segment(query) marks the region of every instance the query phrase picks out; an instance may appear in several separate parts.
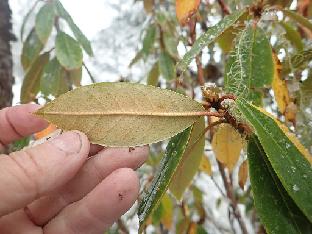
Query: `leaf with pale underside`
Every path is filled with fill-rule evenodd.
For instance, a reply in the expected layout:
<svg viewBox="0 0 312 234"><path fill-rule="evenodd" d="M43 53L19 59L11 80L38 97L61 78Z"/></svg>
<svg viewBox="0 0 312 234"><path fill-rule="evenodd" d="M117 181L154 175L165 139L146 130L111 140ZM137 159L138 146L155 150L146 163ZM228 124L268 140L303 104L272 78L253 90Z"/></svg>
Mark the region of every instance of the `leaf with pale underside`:
<svg viewBox="0 0 312 234"><path fill-rule="evenodd" d="M194 124L191 134L189 142L181 161L178 166L175 172L169 187L171 192L176 198L180 201L186 189L190 184L193 178L198 170L200 164L204 153L205 139L203 134L205 127L205 121L203 116Z"/></svg>
<svg viewBox="0 0 312 234"><path fill-rule="evenodd" d="M124 82L122 83L99 83L78 88L72 91L62 95L39 110L35 113L41 116L61 128L67 130L79 130L85 133L92 143L108 146L132 146L148 144L166 139L182 131L194 123L203 112L204 110L201 104L186 96L167 90L145 85Z"/></svg>

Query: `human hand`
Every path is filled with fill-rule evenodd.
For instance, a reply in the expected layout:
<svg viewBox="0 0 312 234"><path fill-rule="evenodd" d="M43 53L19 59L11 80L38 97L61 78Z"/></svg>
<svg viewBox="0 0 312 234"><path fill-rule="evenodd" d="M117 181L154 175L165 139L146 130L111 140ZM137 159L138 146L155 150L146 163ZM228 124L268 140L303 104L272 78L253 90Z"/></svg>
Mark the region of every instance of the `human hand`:
<svg viewBox="0 0 312 234"><path fill-rule="evenodd" d="M40 233L85 233L102 233L107 229L123 214L130 208L137 198L139 190L139 183L137 175L133 170L142 165L148 155L148 146L138 147L129 152L128 148L110 148L104 149L99 152L90 148L90 144L87 138L83 133L76 131L70 131L44 143L24 150L0 156L0 233L10 234L29 233L33 234ZM46 122L30 114L40 106L31 104L27 104L4 109L0 111L0 149L10 142L39 131L47 126Z"/></svg>

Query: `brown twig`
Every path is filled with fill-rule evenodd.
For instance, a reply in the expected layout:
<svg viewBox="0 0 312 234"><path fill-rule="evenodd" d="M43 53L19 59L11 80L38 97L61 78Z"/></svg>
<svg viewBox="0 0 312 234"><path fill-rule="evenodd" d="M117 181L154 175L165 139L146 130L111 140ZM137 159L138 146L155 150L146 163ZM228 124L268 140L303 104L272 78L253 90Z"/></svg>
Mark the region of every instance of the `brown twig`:
<svg viewBox="0 0 312 234"><path fill-rule="evenodd" d="M92 83L96 83L96 80L95 79L88 68L84 62L82 64L83 66L86 70L92 82Z"/></svg>
<svg viewBox="0 0 312 234"><path fill-rule="evenodd" d="M224 0L217 0L217 1L221 8L223 16L228 15L230 14L230 10L226 3L225 4Z"/></svg>
<svg viewBox="0 0 312 234"><path fill-rule="evenodd" d="M200 53L195 57L197 68L197 76L199 85L203 86L205 83L204 74L201 60L202 58L202 53ZM195 43L196 39L196 17L189 22L190 40L190 44L191 46Z"/></svg>
<svg viewBox="0 0 312 234"><path fill-rule="evenodd" d="M244 221L238 208L237 201L235 197L234 198L233 188L225 172L224 167L221 163L217 160L218 165L221 176L223 181L227 196L229 198L231 207L232 207L233 213L238 222L243 234L248 234L245 222Z"/></svg>

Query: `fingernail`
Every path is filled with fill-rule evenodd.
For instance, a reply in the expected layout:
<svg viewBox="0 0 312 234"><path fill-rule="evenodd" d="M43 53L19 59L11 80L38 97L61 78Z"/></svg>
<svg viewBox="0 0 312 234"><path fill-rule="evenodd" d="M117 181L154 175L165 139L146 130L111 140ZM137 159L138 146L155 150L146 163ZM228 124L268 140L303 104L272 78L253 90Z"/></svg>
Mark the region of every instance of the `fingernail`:
<svg viewBox="0 0 312 234"><path fill-rule="evenodd" d="M77 132L72 131L70 132L66 132L63 134L52 140L51 141L52 144L61 150L69 154L78 153L80 152L82 146L82 142L80 134Z"/></svg>

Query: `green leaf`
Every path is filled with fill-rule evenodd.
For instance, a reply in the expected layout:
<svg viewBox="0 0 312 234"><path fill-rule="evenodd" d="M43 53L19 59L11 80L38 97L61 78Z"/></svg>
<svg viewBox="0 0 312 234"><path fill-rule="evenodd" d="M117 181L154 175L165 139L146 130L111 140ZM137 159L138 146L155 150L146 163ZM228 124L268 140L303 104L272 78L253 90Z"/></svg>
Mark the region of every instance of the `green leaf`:
<svg viewBox="0 0 312 234"><path fill-rule="evenodd" d="M68 84L66 83L64 75L65 75L65 71L59 63L56 58L55 58L45 65L42 76L41 77L40 85L40 89L45 96L52 95L56 97L68 91Z"/></svg>
<svg viewBox="0 0 312 234"><path fill-rule="evenodd" d="M298 53L291 57L291 62L292 66L294 69L298 69L302 68L307 65L306 64L312 60L312 49L308 49L308 50L303 51L299 53Z"/></svg>
<svg viewBox="0 0 312 234"><path fill-rule="evenodd" d="M146 31L145 38L144 36L143 43L143 49L142 49L145 56L147 56L149 54L153 47L155 42L156 36L156 26L154 25L150 25Z"/></svg>
<svg viewBox="0 0 312 234"><path fill-rule="evenodd" d="M249 140L248 149L248 155L252 192L257 212L268 233L312 233L312 226L308 219L304 215L289 196L274 172L258 139L254 136Z"/></svg>
<svg viewBox="0 0 312 234"><path fill-rule="evenodd" d="M160 54L159 61L159 69L160 73L166 80L171 81L169 80L174 80L176 77L176 72L174 62L173 60L167 52L163 52Z"/></svg>
<svg viewBox="0 0 312 234"><path fill-rule="evenodd" d="M57 35L55 44L56 56L61 65L65 67L66 69L71 70L80 68L82 66L82 62L83 56L82 51L78 42L74 39L65 33L60 31Z"/></svg>
<svg viewBox="0 0 312 234"><path fill-rule="evenodd" d="M298 51L302 51L303 49L303 45L302 41L301 36L298 31L294 29L291 25L285 22L279 22L280 24L284 29L286 33L285 37L295 46Z"/></svg>
<svg viewBox="0 0 312 234"><path fill-rule="evenodd" d="M181 200L182 197L186 189L190 184L198 169L204 154L205 138L203 133L205 128L205 120L202 116L198 121L194 123L189 142L180 162L175 172L169 187L171 192L175 196L177 200Z"/></svg>
<svg viewBox="0 0 312 234"><path fill-rule="evenodd" d="M39 110L36 114L43 117L52 123L63 129L68 130L75 129L84 132L92 143L109 146L131 146L148 144L166 139L182 131L191 125L199 118L198 115L203 113L204 110L201 104L186 96L181 95L169 90L138 84L121 82L119 83L99 83L78 88L72 91L62 95Z"/></svg>
<svg viewBox="0 0 312 234"><path fill-rule="evenodd" d="M20 32L20 37L22 42L24 39L24 34L26 23L28 22L29 18L32 14L39 2L43 1L41 0L37 0L30 9L25 16L23 20Z"/></svg>
<svg viewBox="0 0 312 234"><path fill-rule="evenodd" d="M142 59L144 54L143 51L144 50L141 50L137 52L137 53L131 61L128 66L130 68L140 60Z"/></svg>
<svg viewBox="0 0 312 234"><path fill-rule="evenodd" d="M192 60L194 58L198 55L203 48L207 46L213 42L229 28L234 25L237 21L245 12L246 11L236 11L230 15L223 18L219 23L214 26L210 28L196 40L190 51L189 51L185 54L183 58L177 65L177 69L183 72L185 71Z"/></svg>
<svg viewBox="0 0 312 234"><path fill-rule="evenodd" d="M157 86L159 78L159 69L158 62L156 62L153 66L148 75L147 82L148 86L149 85Z"/></svg>
<svg viewBox="0 0 312 234"><path fill-rule="evenodd" d="M271 46L262 29L258 28L254 28L250 26L243 31L238 37L234 50L226 66L225 79L225 88L227 92L246 98L251 101L255 101L258 99L254 99L254 92L262 88L266 85L270 85L273 79L274 73L274 69Z"/></svg>
<svg viewBox="0 0 312 234"><path fill-rule="evenodd" d="M176 37L170 33L164 33L163 35L163 39L166 51L173 57L176 58L178 57L178 52L177 48L178 44L178 41Z"/></svg>
<svg viewBox="0 0 312 234"><path fill-rule="evenodd" d="M32 29L28 36L23 44L23 47L21 57L21 61L24 71L26 71L29 67L36 59L43 48L43 44L42 43L35 32L35 29Z"/></svg>
<svg viewBox="0 0 312 234"><path fill-rule="evenodd" d="M25 137L21 139L16 141L12 144L12 148L11 151L13 152L22 150L23 148L29 145L31 138L32 137Z"/></svg>
<svg viewBox="0 0 312 234"><path fill-rule="evenodd" d="M181 160L184 153L191 134L192 127L190 127L181 133L173 137L169 142L167 146L165 155L161 161L157 172L156 173L148 192L145 195L142 201L140 202L138 210L139 221L140 227L139 232L141 232L147 219L152 212L156 208L167 189L175 171Z"/></svg>
<svg viewBox="0 0 312 234"><path fill-rule="evenodd" d="M283 13L290 18L296 21L300 24L308 29L312 32L312 22L311 22L306 18L299 14L294 11L291 10L283 9Z"/></svg>
<svg viewBox="0 0 312 234"><path fill-rule="evenodd" d="M44 53L39 56L34 62L25 75L21 89L21 103L27 103L33 101L39 91L40 85L40 80L44 66L48 62L49 58L49 53Z"/></svg>
<svg viewBox="0 0 312 234"><path fill-rule="evenodd" d="M282 125L273 117L264 112L261 108L258 108L250 104L246 101L242 99L238 99L236 102L239 110L253 127L258 138L274 170L285 189L299 207L312 223L312 182L310 178L312 178L312 172L311 167L312 157L292 134L288 132L288 129Z"/></svg>
<svg viewBox="0 0 312 234"><path fill-rule="evenodd" d="M93 52L90 41L86 38L86 37L77 26L70 15L63 6L59 0L55 0L55 5L57 14L65 20L68 24L78 42L79 42L88 55L93 56Z"/></svg>
<svg viewBox="0 0 312 234"><path fill-rule="evenodd" d="M47 2L39 11L36 17L35 24L35 29L39 39L44 44L46 43L50 35L54 24L55 12L54 8L54 4L52 3Z"/></svg>
<svg viewBox="0 0 312 234"><path fill-rule="evenodd" d="M312 107L312 102L311 104L312 96L312 76L309 77L301 83L300 88L300 106L305 107Z"/></svg>

